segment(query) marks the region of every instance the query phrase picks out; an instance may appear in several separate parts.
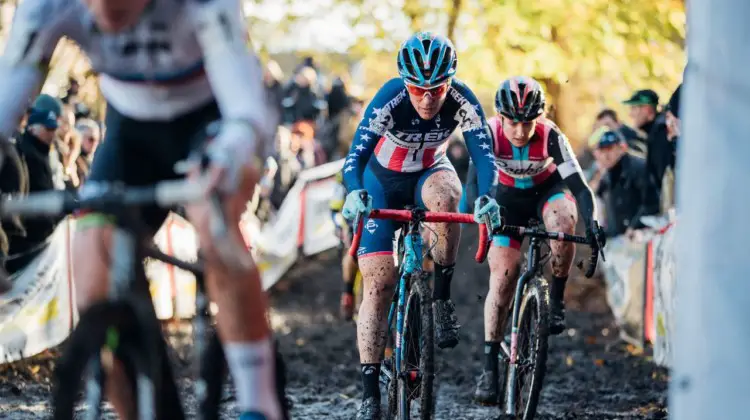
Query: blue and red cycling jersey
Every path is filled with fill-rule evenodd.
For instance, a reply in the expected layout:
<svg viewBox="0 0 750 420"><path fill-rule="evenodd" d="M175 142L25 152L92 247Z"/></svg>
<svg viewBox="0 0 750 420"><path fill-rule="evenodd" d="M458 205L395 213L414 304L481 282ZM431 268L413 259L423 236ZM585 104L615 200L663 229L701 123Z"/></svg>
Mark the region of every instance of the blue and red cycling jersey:
<svg viewBox="0 0 750 420"><path fill-rule="evenodd" d="M479 194L491 194L497 182L492 140L481 106L472 91L460 80L453 78L444 103L436 116L429 120L421 119L410 101L404 82L399 78L394 78L382 86L369 105L357 130L343 169L345 185L349 191L363 188L362 176L367 164L373 157L380 166L394 172L416 173L438 165L445 157L449 136L457 128L461 130L471 158L477 169Z"/></svg>

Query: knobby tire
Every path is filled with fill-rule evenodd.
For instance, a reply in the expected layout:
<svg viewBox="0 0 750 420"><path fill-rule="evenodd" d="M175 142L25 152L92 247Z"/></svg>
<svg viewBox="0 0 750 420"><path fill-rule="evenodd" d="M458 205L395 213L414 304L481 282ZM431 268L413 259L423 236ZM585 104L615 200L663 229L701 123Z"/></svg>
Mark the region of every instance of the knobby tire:
<svg viewBox="0 0 750 420"><path fill-rule="evenodd" d="M546 364L548 353L549 328L550 316L550 298L548 282L544 278L536 277L527 284L521 301L519 314L518 347L519 358L523 355L533 356L533 361L530 372L523 372L519 369L516 386L517 391L515 420L534 420L546 370ZM507 391L511 385L507 382L509 378L506 373L503 393L507 398ZM524 391L528 382L531 381L528 386L528 391ZM531 335L535 336L532 343L530 339ZM507 399L502 406L506 407Z"/></svg>

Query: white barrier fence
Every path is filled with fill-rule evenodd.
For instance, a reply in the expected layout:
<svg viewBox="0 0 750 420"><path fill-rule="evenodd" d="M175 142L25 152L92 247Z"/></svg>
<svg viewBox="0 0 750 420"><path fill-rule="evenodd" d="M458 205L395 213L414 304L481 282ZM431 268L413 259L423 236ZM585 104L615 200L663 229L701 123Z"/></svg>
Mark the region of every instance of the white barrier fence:
<svg viewBox="0 0 750 420"><path fill-rule="evenodd" d="M70 239L75 222L67 219L60 224L51 238L48 247L24 269L14 274L12 290L0 296L0 364L12 362L35 355L59 344L65 339L76 324L78 315L75 309L75 292L73 284ZM262 226L255 216L249 212L244 215L240 227L260 269L264 290L272 287L300 257L313 255L337 246L338 242L330 215L329 202L334 193L335 181L334 176L341 168L344 161L337 161L302 172L272 220ZM151 290L157 315L160 319L189 318L195 314L195 278L187 272L159 262L149 261L146 265L146 271L151 283ZM156 236L155 241L164 252L189 261L196 259L197 253L195 232L190 224L179 216L171 214Z"/></svg>
<svg viewBox="0 0 750 420"><path fill-rule="evenodd" d="M642 348L648 342L652 344L654 360L658 365L671 366L671 338L674 327L675 292L674 225L669 225L653 233L644 240L632 241L624 237L617 237L607 242L606 253L607 261L602 263L607 290L608 302L621 329L621 336L627 341Z"/></svg>

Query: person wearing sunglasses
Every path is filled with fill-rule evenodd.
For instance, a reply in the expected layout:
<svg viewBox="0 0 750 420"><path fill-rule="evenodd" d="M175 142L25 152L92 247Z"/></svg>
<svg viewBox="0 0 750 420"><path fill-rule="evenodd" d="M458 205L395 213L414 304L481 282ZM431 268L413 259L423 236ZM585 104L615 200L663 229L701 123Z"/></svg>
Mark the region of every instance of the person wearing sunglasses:
<svg viewBox="0 0 750 420"><path fill-rule="evenodd" d="M497 114L488 121L494 140L494 152L499 178L496 199L504 209L503 223L525 226L531 218L542 221L548 230L574 234L579 210L584 221L587 237L603 246L605 239L596 217L594 195L585 182L582 170L566 137L553 122L545 118L545 96L541 84L529 77L519 76L510 78L502 82L495 95L495 107ZM475 393L475 399L482 404L493 404L497 402L499 388L498 377L498 357L505 321L514 291L520 262L522 236L501 236L493 239L494 246L489 249L490 289L485 302L485 362ZM551 241L552 257L551 310L550 333L560 334L565 328L563 298L564 290L575 252L573 244ZM470 167L462 208L470 209L463 203L471 203L472 196L476 194L477 171Z"/></svg>
<svg viewBox="0 0 750 420"><path fill-rule="evenodd" d="M418 32L406 40L399 49L397 59L399 77L386 82L371 101L357 130L343 169L345 185L349 191L342 210L343 216L349 220L374 208L402 208L407 205L418 205L429 210L457 212L461 193L461 184L455 170L446 156L449 136L457 129L461 130L470 155L478 169L478 189L480 194L488 196L489 204L477 210L475 216L479 222L488 214L499 224L499 209L493 197L497 181L491 138L483 112L475 95L464 83L455 78L457 58L454 46L446 37L428 32ZM379 376L386 330L386 314L396 277L392 252L392 238L397 225L386 220L367 220L357 255L364 282L364 291L358 319L358 339L364 395L357 419L380 419L380 405ZM435 243L432 254L435 263L433 296L436 321L436 339L440 349L457 346L459 326L450 297L450 286L461 232L457 225L434 224L431 243ZM360 195L364 190L369 194L366 203Z"/></svg>

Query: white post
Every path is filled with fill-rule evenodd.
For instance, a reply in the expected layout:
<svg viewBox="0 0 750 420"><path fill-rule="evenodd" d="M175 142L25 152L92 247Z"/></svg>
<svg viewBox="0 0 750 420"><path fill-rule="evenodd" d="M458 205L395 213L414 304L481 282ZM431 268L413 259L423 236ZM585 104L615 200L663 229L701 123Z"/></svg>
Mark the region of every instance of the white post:
<svg viewBox="0 0 750 420"><path fill-rule="evenodd" d="M676 262L677 318L672 347L674 360L670 391L670 420L750 419L750 254L750 27L747 20L750 15L750 0L691 0L688 5L688 65L683 93L682 139L679 144L677 178L677 201Z"/></svg>

